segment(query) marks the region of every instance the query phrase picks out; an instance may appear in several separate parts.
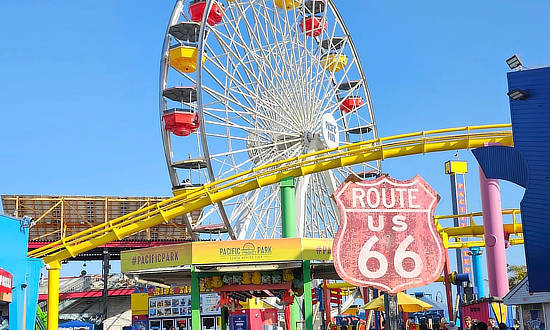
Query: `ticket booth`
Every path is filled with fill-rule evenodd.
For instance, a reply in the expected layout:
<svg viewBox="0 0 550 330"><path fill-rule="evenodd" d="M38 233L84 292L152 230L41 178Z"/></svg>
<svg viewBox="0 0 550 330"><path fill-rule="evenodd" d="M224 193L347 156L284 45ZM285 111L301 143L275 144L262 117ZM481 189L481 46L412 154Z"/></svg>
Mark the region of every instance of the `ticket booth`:
<svg viewBox="0 0 550 330"><path fill-rule="evenodd" d="M150 288L144 292L132 294L132 311L133 327L137 329L162 330L170 330L174 328L178 330L187 330L191 329L191 304L190 287L186 286L166 288ZM201 296L200 302L201 308L201 330L221 330L221 310L215 306L219 300L219 295L212 292L204 292Z"/></svg>

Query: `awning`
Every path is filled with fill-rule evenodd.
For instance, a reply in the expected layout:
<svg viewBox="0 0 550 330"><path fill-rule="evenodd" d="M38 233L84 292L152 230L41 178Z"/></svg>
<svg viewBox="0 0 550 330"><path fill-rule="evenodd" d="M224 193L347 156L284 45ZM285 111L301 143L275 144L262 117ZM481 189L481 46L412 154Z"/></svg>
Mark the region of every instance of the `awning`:
<svg viewBox="0 0 550 330"><path fill-rule="evenodd" d="M12 295L13 278L12 274L0 268L0 301L7 302L11 302L12 298L11 293Z"/></svg>
<svg viewBox="0 0 550 330"><path fill-rule="evenodd" d="M60 324L59 325L58 329L61 330L92 330L94 329L94 325L90 323L83 322L74 320L76 321L71 321Z"/></svg>

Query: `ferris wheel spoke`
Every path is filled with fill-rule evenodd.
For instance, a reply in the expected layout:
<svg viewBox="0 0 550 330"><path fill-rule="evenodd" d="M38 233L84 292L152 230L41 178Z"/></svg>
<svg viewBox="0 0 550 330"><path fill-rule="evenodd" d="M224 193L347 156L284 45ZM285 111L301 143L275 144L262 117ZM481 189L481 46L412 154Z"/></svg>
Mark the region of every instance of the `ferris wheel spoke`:
<svg viewBox="0 0 550 330"><path fill-rule="evenodd" d="M289 62L292 58L293 53L289 49L289 41L291 44L290 36L291 28L286 24L284 30L280 23L279 14L276 9L271 16L273 20L269 26L277 45L278 55L278 60L276 60L278 67L282 68L286 80L281 84L284 86L287 97L293 101L295 111L299 110L301 106L301 103L296 92L296 83L299 77L296 76L294 70L294 63ZM279 22L278 29L277 28L276 22ZM274 33L277 30L279 34Z"/></svg>
<svg viewBox="0 0 550 330"><path fill-rule="evenodd" d="M239 239L244 239L248 230L253 214L253 210L251 206L256 205L258 201L258 198L262 190L256 190L251 193L245 195L240 201L236 209L231 214L230 222L234 224L236 234Z"/></svg>
<svg viewBox="0 0 550 330"><path fill-rule="evenodd" d="M252 112L257 118L257 123L260 124L261 128L267 129L270 126L266 124L274 119L269 117L264 114L264 113L254 110L246 108L245 111L239 111L228 105L227 104L225 109L208 108L204 108L205 112L209 112L213 113L218 112L225 113L225 112L234 114L240 119L246 122L251 125L254 125L249 117ZM292 123L287 120L283 120L284 123L290 125L287 127L297 134L301 134L294 128Z"/></svg>
<svg viewBox="0 0 550 330"><path fill-rule="evenodd" d="M278 54L276 54L280 56L267 56L265 51L262 51L262 56L267 59L269 64L275 63L284 70L282 73L275 75L277 79L280 86L284 84L288 85L290 82L288 78L289 77L288 73L289 73L287 66L284 66L282 61L288 53L286 47L284 53L281 47L281 42L274 42L273 46L277 46ZM265 39L269 40L269 33L270 31L274 40L277 40L277 36L273 27L273 24L266 24L272 29L268 30L264 28L262 24L256 24L256 26L259 26ZM254 9L253 11L254 17L256 22L259 23L260 18L258 13ZM280 79L285 77L284 73L286 73L287 80L286 78L284 82ZM277 72L272 66L271 68L272 72ZM263 6L264 10L266 10L267 6ZM263 16L269 18L269 15ZM278 62L277 59L281 59Z"/></svg>
<svg viewBox="0 0 550 330"><path fill-rule="evenodd" d="M242 171L246 170L248 166L252 165L259 166L271 163L273 158L268 156L275 154L275 150L268 148L263 148L260 153L241 162L237 165L231 165L228 163L226 158L212 158L219 164L220 169L224 168L224 165L229 168L224 171L220 171L219 176L223 177L224 176L233 174L237 171ZM278 153L278 154L282 159L295 157L300 154L300 148L293 148L295 149L288 150L282 154Z"/></svg>
<svg viewBox="0 0 550 330"><path fill-rule="evenodd" d="M255 98L254 92L250 90L244 85L241 83L239 83L240 87L248 91L247 92L247 93L242 92L242 96L246 98ZM225 71L226 74L230 76L229 72L219 64L215 64L220 70ZM278 100L279 98L278 96L274 96L270 99L273 100ZM281 113L280 115L281 118L285 118ZM238 82L238 80L234 78L234 81ZM267 90L269 90L264 86L262 87ZM279 104L279 108L283 105ZM277 108L272 108L272 110L275 110ZM269 95L272 92L268 92ZM240 59L238 60L242 62Z"/></svg>
<svg viewBox="0 0 550 330"><path fill-rule="evenodd" d="M289 16L290 10L286 10L288 11L284 11L284 23L288 28L289 36L291 39L291 43L295 43L295 47L292 47L290 52L291 56L288 58L289 62L289 66L292 70L294 78L294 84L293 84L295 96L299 103L301 99L302 106L297 105L300 110L300 118L303 122L307 122L307 109L304 108L305 99L304 76L300 74L302 66L297 56L297 52L301 47L300 40L295 22L291 22ZM294 18L297 18L296 7L295 5L291 10Z"/></svg>
<svg viewBox="0 0 550 330"><path fill-rule="evenodd" d="M335 86L339 86L347 77L347 73L350 71L353 66L355 60L351 60L353 61L346 67L344 72L341 77L337 82L336 78L336 74L335 69L331 71L329 76L324 75L325 79L325 84L318 91L320 94L317 95L318 99L318 107L322 108L326 100L336 97L336 91L334 90ZM342 50L336 55L338 56L343 55Z"/></svg>
<svg viewBox="0 0 550 330"><path fill-rule="evenodd" d="M298 237L305 237L304 233L304 229L306 226L306 215L308 187L311 179L311 175L308 175L297 178L297 182L295 190L296 199L295 208L295 214L297 227L297 231Z"/></svg>
<svg viewBox="0 0 550 330"><path fill-rule="evenodd" d="M241 30L233 24L229 24L233 31L228 31L228 34L232 34L234 36L239 36L241 43L248 54L251 54L251 56L254 60L256 65L260 67L265 70L269 62L265 61L265 55L263 54L264 61L260 61L256 58L255 54L257 53L256 49L247 46L248 43L245 41L240 32ZM258 46L258 50L262 52L264 47L256 38L251 38L250 42L255 41ZM278 74L277 70L273 70L272 67L270 72L274 75ZM250 26L251 25L247 24L248 31L250 36ZM251 10L255 12L254 10L254 6L250 6ZM230 18L229 22L234 22Z"/></svg>
<svg viewBox="0 0 550 330"><path fill-rule="evenodd" d="M205 118L205 123L220 126L226 127L230 128L234 130L238 129L248 133L273 133L273 131L271 130L260 128L240 125L234 122L228 121L223 118L218 116L214 116L212 112L208 112L208 116L214 119L218 119L220 121L206 120ZM295 133L289 133L285 133L285 136L299 137L299 135Z"/></svg>
<svg viewBox="0 0 550 330"><path fill-rule="evenodd" d="M253 104L250 102L248 107L242 104L236 96L232 93L230 89L226 89L226 94L229 94L231 97L231 99L224 95L216 91L212 88L207 87L203 87L205 91L211 96L216 99L223 101L229 101L235 104L244 108L251 109L253 108ZM220 81L205 67L205 71L210 74L214 80L219 86L223 88L224 84ZM182 75L187 78L194 83L196 82L189 74L177 71ZM244 99L247 101L249 99ZM248 95L250 94L245 94Z"/></svg>
<svg viewBox="0 0 550 330"><path fill-rule="evenodd" d="M262 70L261 74L273 77L273 76L279 80L279 76L267 73L266 67L269 67L271 73L275 73L279 70L275 70L272 65L272 59L268 58L264 50L264 46L260 40L252 33L252 29L249 23L245 21L246 26L246 30L251 37L250 40L251 42L255 42L262 57L263 61L256 60L256 57L254 57L258 66ZM252 48L248 48L248 52L252 54L258 53ZM233 26L235 35L240 35L239 30ZM254 14L256 13L252 5L252 10Z"/></svg>
<svg viewBox="0 0 550 330"><path fill-rule="evenodd" d="M333 176L332 178L332 171L327 171L318 174L313 189L321 206L317 208L321 214L320 218L322 221L322 227L326 230L322 230L321 233L324 233L330 237L335 233L335 230L339 223L339 213L334 211L337 209L334 201L330 197L333 193L335 189L334 184L337 184ZM326 219L335 219L329 222Z"/></svg>
<svg viewBox="0 0 550 330"><path fill-rule="evenodd" d="M326 69L321 63L321 53L311 57L312 62L312 66L315 66L315 76L310 77L310 81L320 81L323 83L315 83L313 91L311 95L311 101L315 109L318 105L317 104L318 91L322 88L323 84L327 84L327 80L320 78L327 75ZM327 38L327 40L332 40L336 34L337 24L332 24L332 31L330 37ZM324 16L328 23L328 12L329 11L325 10ZM321 39L324 35L328 36L327 32L323 31L321 34ZM331 53L330 46L327 54ZM321 52L321 46L318 47L319 52ZM345 47L340 48L344 49Z"/></svg>
<svg viewBox="0 0 550 330"><path fill-rule="evenodd" d="M211 157L220 157L238 154L241 153L248 153L259 150L265 150L268 148L275 151L277 150L277 146L280 146L295 142L300 142L302 138L296 138L298 139L289 140L281 142L274 143L263 145L260 147L241 149L237 150L233 150L226 152L211 155L213 156Z"/></svg>
<svg viewBox="0 0 550 330"><path fill-rule="evenodd" d="M237 83L237 86L247 91L249 93L242 93L248 96L253 95L253 91L249 89L245 84L240 81L244 78L240 75L240 71L236 71L239 79L232 79L232 82ZM251 81L250 76L252 73L251 69L246 66L243 60L236 55L232 54L234 56L230 57L236 59L240 64L242 68L244 68L245 73ZM211 61L212 64L218 69L227 75L232 76L231 72L228 71L223 65L223 64L217 61ZM233 50L227 49L230 54ZM266 87L261 84L263 88L267 89ZM249 83L252 85L252 82Z"/></svg>
<svg viewBox="0 0 550 330"><path fill-rule="evenodd" d="M352 69L355 59L352 59L352 61L349 66L346 67L344 72L341 78L336 81L335 82L335 86L339 86L347 77L348 72ZM332 90L327 87L326 87L324 91L325 93L323 97L320 102L322 104L329 100L329 95L332 93L336 94L335 93L333 88ZM334 82L335 76L335 72L333 70L330 80Z"/></svg>
<svg viewBox="0 0 550 330"><path fill-rule="evenodd" d="M278 232L278 228L280 227L280 217L276 215L280 212L280 206L279 197L280 191L277 185L268 188L266 191L267 196L264 197L260 205L256 208L261 211L255 216L255 225L251 233L251 237L257 237L259 232L263 232L260 236L271 238L274 238ZM263 219L270 219L272 222L265 223ZM272 216L268 215L272 212Z"/></svg>

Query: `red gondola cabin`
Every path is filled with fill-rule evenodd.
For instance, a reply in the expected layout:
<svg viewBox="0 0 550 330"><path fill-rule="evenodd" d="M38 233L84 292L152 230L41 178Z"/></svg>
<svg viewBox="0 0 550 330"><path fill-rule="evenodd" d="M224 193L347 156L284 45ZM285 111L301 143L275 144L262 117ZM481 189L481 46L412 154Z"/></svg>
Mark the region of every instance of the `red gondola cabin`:
<svg viewBox="0 0 550 330"><path fill-rule="evenodd" d="M300 25L300 30L308 36L317 37L328 28L328 24L326 20L321 17L311 16L303 19Z"/></svg>
<svg viewBox="0 0 550 330"><path fill-rule="evenodd" d="M207 1L194 1L190 3L188 11L191 17L191 20L198 23L202 22L203 17L206 9ZM217 1L214 1L207 19L207 23L212 26L217 24L221 22L223 18L225 9L221 3Z"/></svg>
<svg viewBox="0 0 550 330"><path fill-rule="evenodd" d="M340 110L347 113L354 111L363 105L364 101L365 100L361 97L355 96L348 98L344 100L340 106Z"/></svg>
<svg viewBox="0 0 550 330"><path fill-rule="evenodd" d="M163 117L164 124L167 131L169 131L178 136L187 136L197 131L200 125L199 120L197 113L188 109L181 109L171 109L164 112Z"/></svg>

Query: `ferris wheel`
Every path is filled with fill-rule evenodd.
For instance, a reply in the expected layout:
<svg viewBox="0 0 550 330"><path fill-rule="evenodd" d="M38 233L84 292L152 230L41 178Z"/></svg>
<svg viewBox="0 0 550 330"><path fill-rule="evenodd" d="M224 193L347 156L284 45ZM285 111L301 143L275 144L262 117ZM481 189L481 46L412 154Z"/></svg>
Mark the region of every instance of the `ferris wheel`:
<svg viewBox="0 0 550 330"><path fill-rule="evenodd" d="M177 0L168 25L162 52L160 82L160 116L164 149L170 177L175 193L234 175L258 166L320 150L377 138L377 131L372 104L365 76L355 47L341 16L331 0L302 1L294 0L263 0L191 1ZM195 239L202 234L217 234L219 238L248 239L281 237L280 186L272 184L204 209L187 217ZM300 237L332 237L336 233L339 215L330 194L350 175L363 178L380 174L380 162L374 162L296 178L296 210L297 232Z"/></svg>

